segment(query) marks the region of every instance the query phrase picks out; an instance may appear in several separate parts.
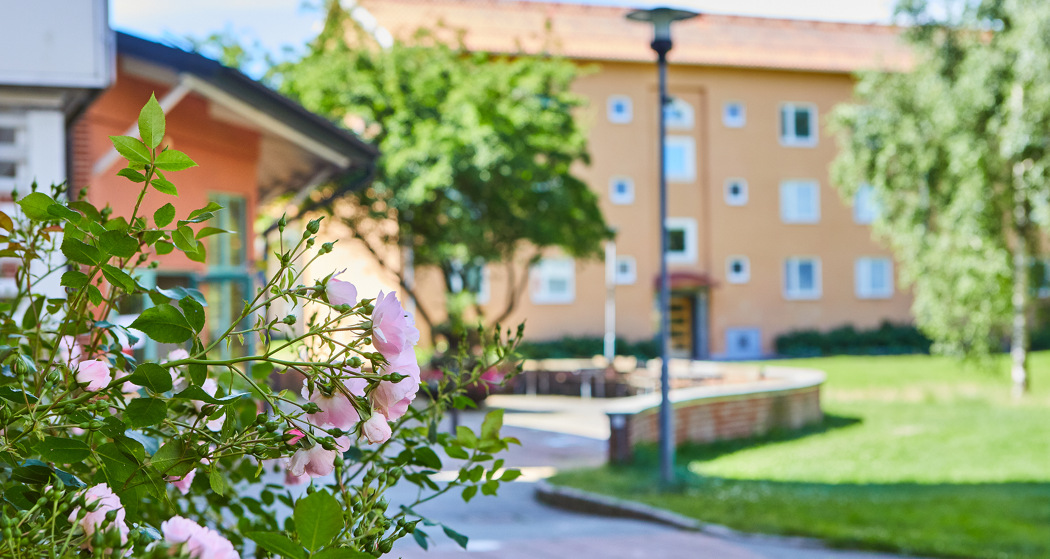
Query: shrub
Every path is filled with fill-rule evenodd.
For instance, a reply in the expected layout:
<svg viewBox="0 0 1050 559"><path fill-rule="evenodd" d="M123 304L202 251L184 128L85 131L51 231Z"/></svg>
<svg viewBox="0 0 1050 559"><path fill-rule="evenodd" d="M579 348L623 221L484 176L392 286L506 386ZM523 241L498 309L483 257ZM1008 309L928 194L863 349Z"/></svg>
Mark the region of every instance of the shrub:
<svg viewBox="0 0 1050 559"><path fill-rule="evenodd" d="M850 324L824 332L810 329L791 332L778 336L775 341L776 354L787 357L809 357L844 354L851 355L870 355L924 353L929 353L931 341L915 327L910 325L895 325L889 322L883 322L878 328L867 330L858 330Z"/></svg>

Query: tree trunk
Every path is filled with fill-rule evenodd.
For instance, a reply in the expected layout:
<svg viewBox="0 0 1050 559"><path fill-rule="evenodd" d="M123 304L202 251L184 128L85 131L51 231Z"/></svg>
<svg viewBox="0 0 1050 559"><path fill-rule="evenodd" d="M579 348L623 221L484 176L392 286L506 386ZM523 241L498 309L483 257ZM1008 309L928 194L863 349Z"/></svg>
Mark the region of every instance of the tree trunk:
<svg viewBox="0 0 1050 559"><path fill-rule="evenodd" d="M1013 293L1012 297L1013 313L1011 343L1011 377L1013 384L1012 394L1017 399L1029 391L1029 380L1027 359L1029 340L1029 331L1027 317L1029 302L1029 241L1027 235L1027 217L1024 183L1024 163L1016 163L1013 170L1015 184L1014 193L1014 229L1016 236L1013 254Z"/></svg>

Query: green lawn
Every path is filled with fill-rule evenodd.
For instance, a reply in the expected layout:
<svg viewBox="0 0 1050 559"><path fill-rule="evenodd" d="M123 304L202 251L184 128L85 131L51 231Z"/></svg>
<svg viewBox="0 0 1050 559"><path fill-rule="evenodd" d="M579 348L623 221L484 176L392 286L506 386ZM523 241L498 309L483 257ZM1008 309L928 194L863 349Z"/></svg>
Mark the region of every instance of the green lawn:
<svg viewBox="0 0 1050 559"><path fill-rule="evenodd" d="M681 482L673 491L659 492L654 449L640 449L635 465L559 473L551 482L641 501L699 519L746 531L811 536L842 546L892 550L920 555L985 558L1050 557L1050 385L1050 352L1033 355L1033 393L1017 403L1011 399L1005 358L985 368L964 366L950 359L923 356L841 357L789 361L792 366L818 367L829 374L822 396L827 421L803 433L778 433L762 439L681 448L677 462Z"/></svg>

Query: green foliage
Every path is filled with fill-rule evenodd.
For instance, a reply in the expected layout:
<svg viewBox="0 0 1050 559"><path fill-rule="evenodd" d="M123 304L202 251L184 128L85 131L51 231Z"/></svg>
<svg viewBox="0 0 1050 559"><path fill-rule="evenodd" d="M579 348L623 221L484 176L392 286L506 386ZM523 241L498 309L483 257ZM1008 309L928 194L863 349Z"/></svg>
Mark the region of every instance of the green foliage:
<svg viewBox="0 0 1050 559"><path fill-rule="evenodd" d="M1050 5L1032 0L971 2L943 12L956 16L947 22L933 15L942 11L922 0L903 2L900 15L915 26L907 31L916 58L910 72L870 73L862 76L855 92L861 104L839 107L833 119L840 133L841 150L832 170L843 196L850 199L863 182L872 185L881 210L873 230L894 248L903 284L914 286L914 313L920 328L934 340L934 351L983 355L997 349L1009 325L1030 311L1024 299L1026 266L1039 251L1040 236L1050 224L1050 100ZM1020 351L1026 343L1022 331L1015 328L1012 345ZM1014 291L1023 296L1012 300Z"/></svg>
<svg viewBox="0 0 1050 559"><path fill-rule="evenodd" d="M825 332L814 330L801 330L778 335L774 343L777 354L786 357L811 357L833 355L875 355L921 353L928 353L932 342L914 326L906 325L895 325L885 321L879 328L865 330L858 330L849 325L841 327Z"/></svg>
<svg viewBox="0 0 1050 559"><path fill-rule="evenodd" d="M362 34L353 45L346 41L347 30L355 26L337 2L330 4L327 27L302 60L276 68L283 91L308 107L339 122L360 120L363 132L382 152L374 182L356 197L357 210L345 219L365 243L376 242L368 236L381 231L369 223L396 213L399 227L372 247L399 246L411 249L415 266L434 266L446 276L447 308L453 332L474 303L470 293L484 264L499 263L529 264L543 249L557 247L573 258L598 257L602 241L610 236L593 191L573 174L573 166L588 161L585 135L575 117L582 100L568 90L577 70L569 62L549 57L520 56L508 58L451 47L422 32L412 43L396 41L390 48L374 48ZM508 279L511 294L499 322L515 306L527 274L520 270ZM432 322L424 301L418 301L421 319ZM461 293L455 292L460 283L467 288ZM398 274L400 264L389 267Z"/></svg>

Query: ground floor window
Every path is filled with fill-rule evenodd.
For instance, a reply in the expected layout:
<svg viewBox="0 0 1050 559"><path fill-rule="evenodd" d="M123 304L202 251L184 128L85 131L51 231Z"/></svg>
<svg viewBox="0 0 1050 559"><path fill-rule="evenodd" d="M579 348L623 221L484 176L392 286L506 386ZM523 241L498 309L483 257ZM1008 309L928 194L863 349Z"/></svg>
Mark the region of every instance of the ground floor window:
<svg viewBox="0 0 1050 559"><path fill-rule="evenodd" d="M814 257L793 257L786 260L784 266L784 296L788 299L818 299L821 295L821 279L820 260Z"/></svg>

